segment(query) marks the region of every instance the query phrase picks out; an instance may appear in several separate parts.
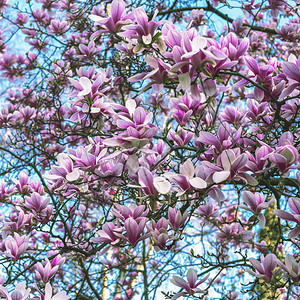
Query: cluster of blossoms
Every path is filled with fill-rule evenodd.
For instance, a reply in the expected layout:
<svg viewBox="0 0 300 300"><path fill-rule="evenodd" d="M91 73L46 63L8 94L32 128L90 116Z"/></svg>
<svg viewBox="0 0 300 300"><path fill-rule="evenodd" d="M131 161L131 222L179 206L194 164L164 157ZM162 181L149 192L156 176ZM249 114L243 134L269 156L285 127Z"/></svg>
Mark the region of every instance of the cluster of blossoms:
<svg viewBox="0 0 300 300"><path fill-rule="evenodd" d="M29 11L12 7L5 1L0 2L0 20L4 25L0 33L0 74L10 87L2 93L3 103L0 113L0 172L2 176L0 194L0 248L4 277L0 277L0 298L15 300L111 299L116 300L156 297L159 288L165 289L161 282L165 281L181 288L177 293L163 292L165 299L193 296L208 299L217 294L221 299L237 299L244 290L227 284L235 276L248 290L247 299L255 294L262 299L274 299L281 296L299 298L300 263L298 258L300 226L300 130L300 101L299 0L293 6L280 0L240 2L245 18L234 20L222 12L222 7L228 5L227 1L206 1L201 10L181 6L175 1L170 9L162 4L150 14L145 7L118 0L96 6L79 1L58 0L37 0L34 6L28 1ZM224 26L222 36L216 37L207 11L233 24ZM29 48L19 54L11 52L14 34L11 28L15 28ZM280 26L278 17L286 18L291 23ZM249 282L245 272L255 277L255 281ZM186 274L187 280L177 274Z"/></svg>

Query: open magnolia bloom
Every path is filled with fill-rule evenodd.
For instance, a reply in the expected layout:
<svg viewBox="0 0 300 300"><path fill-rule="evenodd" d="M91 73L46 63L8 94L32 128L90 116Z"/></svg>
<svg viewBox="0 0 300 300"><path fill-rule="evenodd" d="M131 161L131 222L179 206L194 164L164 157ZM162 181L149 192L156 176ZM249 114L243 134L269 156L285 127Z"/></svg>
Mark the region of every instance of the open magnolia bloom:
<svg viewBox="0 0 300 300"><path fill-rule="evenodd" d="M247 204L247 206L241 205L239 205L239 207L249 211L256 215L259 221L259 223L258 223L260 227L264 227L266 222L264 215L262 213L263 210L267 208L273 203L273 199L267 202L265 202L265 198L262 194L258 193L253 194L249 191L245 191L242 195L243 202Z"/></svg>
<svg viewBox="0 0 300 300"><path fill-rule="evenodd" d="M195 169L193 164L191 160L189 158L187 161L183 163L180 167L180 174L170 173L172 172L165 173L165 176L172 182L176 184L179 189L177 195L180 196L186 193L190 193L195 190L201 190L206 188L207 187L207 183L202 178L195 176Z"/></svg>
<svg viewBox="0 0 300 300"><path fill-rule="evenodd" d="M99 35L104 32L116 33L119 32L124 25L127 24L131 23L131 19L133 18L133 14L126 14L125 6L125 2L121 0L114 0L111 4L110 11L110 15L107 17L101 17L97 15L92 14L89 16L91 20L95 22L97 24L95 25L100 25L104 27L104 28L96 32L95 36Z"/></svg>
<svg viewBox="0 0 300 300"><path fill-rule="evenodd" d="M295 222L297 225L294 229L289 232L288 237L292 239L293 238L297 237L300 233L300 198L293 198L293 197L289 199L289 205L294 214L289 213L283 210L277 209L274 210L274 213L280 218L288 221Z"/></svg>
<svg viewBox="0 0 300 300"><path fill-rule="evenodd" d="M262 254L260 258L261 259L261 263L259 263L256 259L252 258L249 259L250 262L255 269L257 271L255 272L249 269L246 270L252 275L267 282L271 281L274 275L278 274L280 270L280 269L275 272L273 272L276 267L278 262L277 259L276 255L272 254L268 254L265 258Z"/></svg>
<svg viewBox="0 0 300 300"><path fill-rule="evenodd" d="M287 276L291 278L293 282L298 283L300 280L300 262L297 263L295 259L292 255L288 254L287 254L285 258L285 265L279 260L277 260L278 265L287 273Z"/></svg>
<svg viewBox="0 0 300 300"><path fill-rule="evenodd" d="M44 295L37 287L37 290L40 294L40 296L36 296L31 299L34 300L66 300L70 299L70 296L67 296L66 292L65 291L61 291L53 295L51 283L47 283L45 287L45 291Z"/></svg>
<svg viewBox="0 0 300 300"><path fill-rule="evenodd" d="M193 295L197 293L205 293L205 291L198 288L198 286L208 279L209 275L206 276L199 281L197 283L197 275L194 269L190 268L188 272L187 273L187 281L182 278L178 276L174 275L170 281L172 283L175 285L184 289L184 291L175 294L172 298L172 299L176 299L182 296L187 295Z"/></svg>
<svg viewBox="0 0 300 300"><path fill-rule="evenodd" d="M26 289L26 283L24 282L20 282L22 283L18 283L15 288L11 293L8 293L7 289L0 284L0 299L11 300L24 300L29 299L29 297L31 290L30 288Z"/></svg>

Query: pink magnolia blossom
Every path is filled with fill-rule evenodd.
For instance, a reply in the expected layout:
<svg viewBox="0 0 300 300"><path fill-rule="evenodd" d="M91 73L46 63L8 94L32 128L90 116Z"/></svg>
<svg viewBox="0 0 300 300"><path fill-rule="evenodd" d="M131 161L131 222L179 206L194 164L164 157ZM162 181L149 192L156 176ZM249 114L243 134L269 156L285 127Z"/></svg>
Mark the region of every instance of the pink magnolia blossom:
<svg viewBox="0 0 300 300"><path fill-rule="evenodd" d="M266 168L265 168L268 162L267 159L269 154L273 151L272 148L265 145L264 145L261 147L256 149L255 154L255 156L250 153L251 152L246 152L246 153L248 156L247 168L255 174L260 174L266 171Z"/></svg>
<svg viewBox="0 0 300 300"><path fill-rule="evenodd" d="M155 248L156 251L163 250L166 248L166 243L170 240L167 229L168 229L168 224L167 220L164 217L159 219L156 224L152 219L152 222L150 226L146 225L148 232L151 236L153 240Z"/></svg>
<svg viewBox="0 0 300 300"><path fill-rule="evenodd" d="M36 213L40 213L43 210L49 205L50 200L49 198L43 199L38 193L34 192L33 192L31 196L31 197L26 196L25 199L24 207L25 207L31 210Z"/></svg>
<svg viewBox="0 0 300 300"><path fill-rule="evenodd" d="M197 211L200 215L205 217L208 218L213 218L217 216L218 212L216 207L210 202L209 202L204 205L200 205L197 210Z"/></svg>
<svg viewBox="0 0 300 300"><path fill-rule="evenodd" d="M261 212L272 204L274 199L271 200L267 202L265 202L265 198L262 194L258 193L253 194L252 192L248 191L244 191L242 195L242 198L244 202L248 206L240 205L239 206L239 207L252 212L252 213L258 217L259 223L258 223L260 227L264 227L266 221L264 216Z"/></svg>
<svg viewBox="0 0 300 300"><path fill-rule="evenodd" d="M227 180L238 179L242 180L251 185L257 185L258 181L246 172L246 166L248 162L248 156L244 153L240 153L240 149L236 148L237 149L232 149L224 150L219 156L217 160L220 170L213 174L213 179L215 183L219 183Z"/></svg>
<svg viewBox="0 0 300 300"><path fill-rule="evenodd" d="M22 283L18 283L15 288L14 291L9 294L5 287L2 286L0 282L0 296L2 300L3 298L2 299L3 296L5 300L24 300L29 299L29 297L31 290L30 288L26 289L26 283L24 282L20 282Z"/></svg>
<svg viewBox="0 0 300 300"><path fill-rule="evenodd" d="M154 114L145 111L145 109L141 107L137 107L136 100L130 99L126 101L125 107L120 105L113 105L117 108L122 110L122 112L116 115L116 124L120 129L124 129L123 133L117 134L112 138L106 139L103 143L108 146L114 147L115 146L121 146L122 148L136 150L141 149L149 143L155 135L159 129L155 125L151 123ZM131 167L128 161L129 168ZM132 155L129 157L133 158ZM148 151L144 149L143 151Z"/></svg>
<svg viewBox="0 0 300 300"><path fill-rule="evenodd" d="M177 194L178 196L182 195L186 193L190 193L196 189L197 190L202 190L206 188L207 187L207 183L202 178L195 176L195 169L193 164L191 160L189 158L187 161L183 163L180 167L180 174L175 174L170 172L165 174L166 177L170 179L170 181L174 183L178 186L179 190Z"/></svg>
<svg viewBox="0 0 300 300"><path fill-rule="evenodd" d="M279 28L277 28L275 29L279 37L283 39L291 42L295 42L299 37L300 39L300 28L299 24L285 24ZM286 73L286 70L288 75L288 71L286 69L286 65L285 68L284 73Z"/></svg>
<svg viewBox="0 0 300 300"><path fill-rule="evenodd" d="M248 241L252 238L253 234L252 231L243 229L241 225L238 223L234 223L230 224L227 224L223 226L220 230L216 232L216 236L218 240L220 243L231 242L237 243L237 241Z"/></svg>
<svg viewBox="0 0 300 300"><path fill-rule="evenodd" d="M76 149L76 151L69 150L69 157L73 159L74 161L74 167L83 170L95 170L99 165L103 163L107 150L99 145L96 145L96 146L92 148L91 146L84 147L80 146Z"/></svg>
<svg viewBox="0 0 300 300"><path fill-rule="evenodd" d="M120 220L125 222L128 218L132 218L138 222L145 218L147 215L149 211L149 209L146 209L145 211L145 205L141 205L139 206L135 205L131 205L128 207L124 205L116 204L115 205L115 209L112 211L114 215L115 216Z"/></svg>
<svg viewBox="0 0 300 300"><path fill-rule="evenodd" d="M292 239L293 238L297 237L300 233L300 198L290 197L288 203L289 201L289 205L294 214L289 213L283 210L277 209L274 210L274 213L280 218L288 221L295 222L297 225L294 229L289 232L288 237Z"/></svg>
<svg viewBox="0 0 300 300"><path fill-rule="evenodd" d="M291 133L290 132L286 132L284 133L283 133L279 140L278 146L279 146L275 151L268 155L269 159L278 166L279 170L284 173L288 172L290 169L297 168L297 166L292 166L293 164L298 162L299 158L299 153L297 149L293 146L293 137Z"/></svg>
<svg viewBox="0 0 300 300"><path fill-rule="evenodd" d="M127 25L122 28L126 31L119 34L124 37L129 37L134 40L138 40L138 44L134 47L133 52L138 53L143 50L145 46L151 44L156 33L156 29L160 26L160 22L154 21L158 10L154 15L151 21L148 21L148 17L143 7L140 7L135 9L133 13L134 15L134 19L137 23L137 25L133 24ZM162 40L157 41L157 39L153 41L158 43L163 44ZM161 47L162 53L165 47Z"/></svg>
<svg viewBox="0 0 300 300"><path fill-rule="evenodd" d="M171 67L170 65L165 63L160 59L149 55L145 57L145 60L150 67L154 69L153 70L149 72L145 73L140 73L133 76L128 79L131 82L137 82L142 80L149 79L151 80L151 84L154 91L158 92L162 90L164 81L168 79L168 72Z"/></svg>
<svg viewBox="0 0 300 300"><path fill-rule="evenodd" d="M94 42L95 41L90 41L87 46L82 44L79 45L79 48L81 52L83 55L78 55L79 58L85 58L91 59L95 56L101 52L101 48L97 47L96 46Z"/></svg>
<svg viewBox="0 0 300 300"><path fill-rule="evenodd" d="M285 264L284 264L279 260L277 260L278 265L287 273L288 277L289 277L296 283L300 281L300 265L299 261L298 264L295 259L292 255L288 254L287 254L285 258Z"/></svg>
<svg viewBox="0 0 300 300"><path fill-rule="evenodd" d="M16 178L12 179L18 191L22 193L26 193L29 189L30 188L28 184L28 175L26 171L21 171L19 174L19 180L15 179Z"/></svg>
<svg viewBox="0 0 300 300"><path fill-rule="evenodd" d="M67 180L65 181L71 182L75 181L80 177L80 173L78 169L74 168L74 166L73 162L66 154L62 153L60 153L57 157L57 159L59 166L52 166L50 171L48 175L44 175L45 178L53 181L62 180Z"/></svg>
<svg viewBox="0 0 300 300"><path fill-rule="evenodd" d="M25 214L23 210L19 209L21 210L17 211L17 215L15 215L11 214L10 218L5 220L4 225L1 230L2 236L2 237L6 238L5 237L10 234L13 234L13 232L19 232L23 229L31 228L29 227L31 226L33 219L33 213Z"/></svg>
<svg viewBox="0 0 300 300"><path fill-rule="evenodd" d="M277 59L273 58L269 60L268 64L262 65L257 63L257 61L252 57L248 56L244 58L247 66L250 71L248 76L252 80L258 84L258 86L255 86L253 94L249 95L252 98L258 101L266 101L270 100L270 93L274 97L279 97L281 93L284 88L284 81L275 81L273 75L277 66ZM241 79L236 85L238 87L243 86L249 82L245 79ZM268 93L265 93L267 89Z"/></svg>
<svg viewBox="0 0 300 300"><path fill-rule="evenodd" d="M181 211L176 209L176 208L169 207L168 212L168 220L172 228L176 231L184 224L187 219L188 215L188 211L185 211L182 216L182 214Z"/></svg>
<svg viewBox="0 0 300 300"><path fill-rule="evenodd" d="M270 9L271 14L273 17L277 17L280 12L285 13L285 9L284 8L285 2L282 0L268 0L269 5L265 8L268 9Z"/></svg>
<svg viewBox="0 0 300 300"><path fill-rule="evenodd" d="M235 131L230 125L229 123L225 122L224 121L220 127L219 127L217 136L209 132L201 131L200 130L199 137L197 140L197 144L202 143L206 145L211 145L218 153L221 152L226 149L231 148L234 144L238 142L241 136L241 129Z"/></svg>
<svg viewBox="0 0 300 300"><path fill-rule="evenodd" d="M50 32L54 34L61 35L68 31L69 27L67 21L54 20L51 20L49 28Z"/></svg>
<svg viewBox="0 0 300 300"><path fill-rule="evenodd" d="M178 293L173 296L172 299L176 299L182 296L187 295L193 295L197 293L205 293L205 291L198 288L198 286L208 279L209 275L206 276L199 281L197 283L197 275L194 269L190 268L188 272L187 273L187 281L178 276L174 275L170 282L179 287L185 290L183 291Z"/></svg>
<svg viewBox="0 0 300 300"><path fill-rule="evenodd" d="M29 237L25 235L21 236L17 233L15 232L13 238L11 235L7 237L5 242L6 256L11 258L15 261L19 260L21 255L26 252L27 249L29 245Z"/></svg>
<svg viewBox="0 0 300 300"><path fill-rule="evenodd" d="M129 24L133 18L133 14L126 14L125 6L125 2L122 0L114 0L111 5L110 10L110 16L105 18L93 14L89 16L91 20L96 21L95 25L100 25L105 27L105 30L104 28L98 31L97 34L99 34L105 32L116 33L120 31L122 27L126 24Z"/></svg>
<svg viewBox="0 0 300 300"><path fill-rule="evenodd" d="M196 28L200 26L201 25L205 24L208 22L205 16L203 9L195 9L191 11L189 16L184 16L183 18L188 24L189 22L191 27L196 27Z"/></svg>
<svg viewBox="0 0 300 300"><path fill-rule="evenodd" d="M259 8L260 4L258 3L259 4L254 4L255 0L250 0L250 2L242 2L243 6L243 8L247 11L251 11L256 9Z"/></svg>
<svg viewBox="0 0 300 300"><path fill-rule="evenodd" d="M145 168L144 167L140 167L138 173L138 180L141 187L145 194L153 197L157 197L159 193L163 194L167 194L170 190L171 188L171 184L163 177L162 176L158 177L154 177L152 173Z"/></svg>
<svg viewBox="0 0 300 300"><path fill-rule="evenodd" d="M192 116L196 116L201 113L201 112L204 108L205 104L205 97L203 93L200 94L200 98L198 99L192 96L187 93L186 93L180 98L173 98L172 97L171 102L175 109L176 108L174 115L175 120L178 122L180 126L184 126L185 124L190 122L190 117Z"/></svg>
<svg viewBox="0 0 300 300"><path fill-rule="evenodd" d="M116 245L122 242L120 236L124 230L121 226L119 222L117 222L117 226L115 226L113 222L108 222L103 225L102 230L97 231L97 233L98 237L95 237L91 239L92 242L97 243L107 243L112 245Z"/></svg>
<svg viewBox="0 0 300 300"><path fill-rule="evenodd" d="M265 258L263 254L260 256L261 262L260 264L256 259L252 258L249 259L250 262L255 269L257 271L255 272L249 269L246 270L252 275L267 282L271 281L274 275L274 270L277 265L277 259L276 255L272 254L268 254Z"/></svg>
<svg viewBox="0 0 300 300"><path fill-rule="evenodd" d="M179 129L176 133L172 128L169 132L169 135L170 139L176 143L177 145L182 146L186 145L194 136L194 134L185 130L181 128L179 128Z"/></svg>
<svg viewBox="0 0 300 300"><path fill-rule="evenodd" d="M92 90L92 83L90 79L86 77L80 77L78 81L74 80L75 79L70 78L70 80L73 86L80 91L77 95L79 97L88 95Z"/></svg>
<svg viewBox="0 0 300 300"><path fill-rule="evenodd" d="M283 73L287 78L289 82L289 84L288 88L284 90L280 97L283 98L291 94L295 89L299 89L300 87L300 76L299 72L300 68L300 57L297 59L295 55L291 54L288 58L288 61L283 63L282 67Z"/></svg>
<svg viewBox="0 0 300 300"><path fill-rule="evenodd" d="M126 219L124 225L127 235L124 235L118 234L119 237L127 241L132 245L134 246L140 241L145 239L150 236L148 235L150 234L145 234L141 236L141 235L144 230L146 223L148 219L144 217L138 222L134 219L132 217L128 217L130 218Z"/></svg>
<svg viewBox="0 0 300 300"><path fill-rule="evenodd" d="M56 261L52 262L52 263L46 258L43 264L43 266L39 261L36 266L37 268L35 272L36 274L36 278L38 281L42 281L45 283L47 283L55 274L58 270L60 266L60 263L56 264Z"/></svg>
<svg viewBox="0 0 300 300"><path fill-rule="evenodd" d="M15 19L15 23L22 27L22 25L23 27L26 22L27 24L28 19L28 15L26 14L24 14L20 12L17 13L17 18Z"/></svg>
<svg viewBox="0 0 300 300"><path fill-rule="evenodd" d="M3 204L1 203L5 201L4 200L8 197L13 194L14 190L14 188L12 187L8 188L7 185L7 184L2 178L0 181L1 188L0 191L0 206Z"/></svg>
<svg viewBox="0 0 300 300"><path fill-rule="evenodd" d="M46 283L45 289L45 293L43 293L36 287L37 290L40 295L41 296L36 296L31 299L34 300L66 300L70 299L70 296L67 296L67 295L65 291L61 291L54 295L53 296L52 287L50 283Z"/></svg>

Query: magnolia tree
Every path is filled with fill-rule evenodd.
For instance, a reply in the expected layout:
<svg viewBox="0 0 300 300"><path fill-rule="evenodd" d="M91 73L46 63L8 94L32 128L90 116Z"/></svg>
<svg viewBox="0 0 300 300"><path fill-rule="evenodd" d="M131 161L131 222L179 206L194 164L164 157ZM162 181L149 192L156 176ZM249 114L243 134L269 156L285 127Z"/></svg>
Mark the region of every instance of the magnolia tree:
<svg viewBox="0 0 300 300"><path fill-rule="evenodd" d="M100 2L93 0L42 0L14 1L1 0L0 7L1 140L0 147L1 166L0 217L0 299L19 300L109 299L118 300L141 299L300 299L300 174L299 170L300 128L300 1L267 0L246 2L221 0L193 1L174 0L141 2L117 0Z"/></svg>

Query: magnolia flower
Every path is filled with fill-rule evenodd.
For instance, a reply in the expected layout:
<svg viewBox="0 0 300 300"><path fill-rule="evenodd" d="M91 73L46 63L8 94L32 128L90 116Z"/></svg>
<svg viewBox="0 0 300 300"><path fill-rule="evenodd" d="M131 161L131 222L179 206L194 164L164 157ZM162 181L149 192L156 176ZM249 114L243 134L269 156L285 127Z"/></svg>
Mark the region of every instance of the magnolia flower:
<svg viewBox="0 0 300 300"><path fill-rule="evenodd" d="M239 207L244 209L250 211L258 217L259 223L258 223L260 227L264 227L266 221L264 216L261 212L268 207L273 203L273 199L267 202L265 202L265 198L262 194L258 193L253 194L249 191L245 191L244 193L243 191L242 197L243 201L249 206L239 205Z"/></svg>
<svg viewBox="0 0 300 300"><path fill-rule="evenodd" d="M67 21L53 20L51 20L49 27L49 31L54 34L61 35L66 32L69 28Z"/></svg>
<svg viewBox="0 0 300 300"><path fill-rule="evenodd" d="M146 209L145 211L145 205L141 205L139 206L135 205L131 205L128 207L124 205L124 206L119 204L115 204L115 209L111 210L114 215L115 216L122 221L126 221L127 219L131 217L132 218L138 222L142 220L145 216L146 217L149 211L149 209Z"/></svg>
<svg viewBox="0 0 300 300"><path fill-rule="evenodd" d="M9 236L8 236L5 242L5 247L7 252L6 255L7 257L11 257L14 261L17 261L23 253L25 253L28 247L29 243L29 237L25 235L21 236L17 233L15 231L14 236L15 237Z"/></svg>
<svg viewBox="0 0 300 300"><path fill-rule="evenodd" d="M26 286L25 282L21 282L23 283L18 283L13 292L10 293L12 294L9 294L5 287L3 287L0 283L0 298L3 299L2 297L7 300L24 300L28 299L31 290L30 288L26 289L25 286Z"/></svg>
<svg viewBox="0 0 300 300"><path fill-rule="evenodd" d="M200 215L204 217L209 218L216 217L218 213L217 210L217 208L210 202L209 202L204 205L200 205L197 210Z"/></svg>
<svg viewBox="0 0 300 300"><path fill-rule="evenodd" d="M285 258L285 265L279 260L277 260L278 265L282 268L293 281L294 282L296 283L300 281L300 262L297 263L295 259L292 255L288 254L287 255Z"/></svg>
<svg viewBox="0 0 300 300"><path fill-rule="evenodd" d="M179 127L177 132L176 132L172 129L170 129L169 134L169 138L177 144L177 145L182 146L188 144L188 143L194 136L194 134L185 130L180 127Z"/></svg>
<svg viewBox="0 0 300 300"><path fill-rule="evenodd" d="M36 296L31 299L33 300L66 300L70 299L70 296L67 296L65 291L58 292L58 293L52 296L52 288L50 283L47 283L45 289L45 294L44 294L39 290L37 286L36 287L37 291L39 292L41 296Z"/></svg>
<svg viewBox="0 0 300 300"><path fill-rule="evenodd" d="M178 186L180 190L177 194L177 196L181 196L187 192L189 193L195 190L201 190L206 188L207 187L207 183L202 178L198 177L194 177L195 173L195 169L194 165L190 159L187 160L187 161L183 163L180 167L180 174L176 174L169 172L164 174L167 177Z"/></svg>
<svg viewBox="0 0 300 300"><path fill-rule="evenodd" d="M265 258L263 254L261 256L261 263L259 263L256 259L252 258L249 259L250 262L255 269L257 271L255 272L249 269L246 270L252 275L267 282L269 282L272 278L274 274L273 273L274 270L277 265L277 259L276 255L272 254L268 254Z"/></svg>
<svg viewBox="0 0 300 300"><path fill-rule="evenodd" d="M52 266L48 258L46 258L44 263L46 263L44 268L43 265L41 263L37 263L37 270L35 270L35 273L37 281L43 280L42 281L45 283L49 281L55 274L59 268L59 265Z"/></svg>
<svg viewBox="0 0 300 300"><path fill-rule="evenodd" d="M24 206L29 209L35 212L36 213L38 213L45 209L48 205L50 201L50 199L49 198L43 199L38 193L34 192L33 192L31 196L32 197L25 196L25 201Z"/></svg>
<svg viewBox="0 0 300 300"><path fill-rule="evenodd" d="M246 153L240 153L240 149L237 148L225 150L221 153L217 159L220 171L216 171L213 175L213 181L216 183L220 183L227 180L239 179L253 186L258 184L257 180L250 175L246 171L246 166L248 162L248 157Z"/></svg>
<svg viewBox="0 0 300 300"><path fill-rule="evenodd" d="M272 151L271 147L269 147L265 145L264 145L261 147L256 149L255 153L255 157L249 152L247 152L248 158L247 168L255 174L260 174L266 171L265 165L266 167L267 163L267 158L270 152L271 151Z"/></svg>
<svg viewBox="0 0 300 300"><path fill-rule="evenodd" d="M80 90L80 91L77 95L78 97L87 95L91 92L92 88L92 83L90 79L86 77L80 77L78 81L75 80L71 78L69 79L70 81L76 89Z"/></svg>
<svg viewBox="0 0 300 300"><path fill-rule="evenodd" d="M147 229L150 234L152 238L154 243L154 247L156 251L157 251L165 249L167 241L169 240L169 237L167 229L168 229L168 224L167 220L163 217L156 223L152 220L151 226L147 225L146 224Z"/></svg>
<svg viewBox="0 0 300 300"><path fill-rule="evenodd" d="M291 239L297 237L300 233L300 227L299 229L300 223L300 198L296 198L292 197L289 200L289 205L291 209L295 214L294 215L283 210L277 209L274 210L275 215L276 215L280 218L285 220L295 222L297 225L293 230L289 232L288 237Z"/></svg>
<svg viewBox="0 0 300 300"><path fill-rule="evenodd" d="M136 82L147 79L150 79L154 90L161 91L163 86L164 81L168 78L168 70L170 69L170 65L165 63L160 59L149 55L145 57L145 59L146 63L153 69L152 71L145 73L140 73L133 76L128 79L129 82Z"/></svg>
<svg viewBox="0 0 300 300"><path fill-rule="evenodd" d="M124 225L127 233L127 236L128 237L119 235L122 238L126 240L131 244L134 246L140 241L145 239L145 238L149 237L149 234L141 235L144 230L146 223L149 220L146 218L142 218L140 222L139 223L131 217L130 217L127 219L126 220Z"/></svg>
<svg viewBox="0 0 300 300"><path fill-rule="evenodd" d="M196 293L204 293L206 292L198 288L197 287L206 280L210 276L208 275L204 277L204 278L197 282L197 275L194 269L190 268L188 272L187 273L187 281L178 276L174 275L170 282L179 287L184 289L184 291L178 293L173 296L171 300L176 299L184 295L193 295Z"/></svg>
<svg viewBox="0 0 300 300"><path fill-rule="evenodd" d="M101 48L97 48L94 42L95 41L90 41L87 46L82 44L79 45L79 49L83 55L78 55L78 57L82 58L86 57L90 59L101 52Z"/></svg>
<svg viewBox="0 0 300 300"><path fill-rule="evenodd" d="M156 197L159 193L163 194L167 194L170 190L171 189L171 185L169 181L168 181L163 177L162 176L158 177L154 177L152 173L144 167L140 167L138 173L138 181L142 189L146 195L148 195Z"/></svg>
<svg viewBox="0 0 300 300"><path fill-rule="evenodd" d="M177 231L185 222L188 216L188 211L185 211L183 215L182 214L180 210L176 210L175 208L169 207L168 214L168 219L170 224L173 229L173 230Z"/></svg>
<svg viewBox="0 0 300 300"><path fill-rule="evenodd" d="M21 209L17 211L17 216L12 216L4 222L4 226L1 228L1 232L2 238L4 238L10 234L13 234L13 232L19 232L23 229L30 226L32 222L32 220L33 214L24 214L23 209L22 211Z"/></svg>
<svg viewBox="0 0 300 300"><path fill-rule="evenodd" d="M291 165L297 162L299 157L299 155L298 151L294 146L290 145L285 145L276 149L276 151L270 154L269 158L273 163L277 164L279 170L285 173L290 169L291 169Z"/></svg>
<svg viewBox="0 0 300 300"><path fill-rule="evenodd" d="M89 16L92 21L97 22L94 24L99 25L105 27L106 29L102 29L95 33L99 34L103 32L106 32L115 33L119 32L124 25L127 24L131 23L131 19L133 19L133 15L131 14L126 15L125 4L125 2L121 0L115 0L111 3L110 10L110 16L106 18L101 17L93 14Z"/></svg>
<svg viewBox="0 0 300 300"><path fill-rule="evenodd" d="M134 40L136 39L139 43L134 47L133 52L138 53L144 50L144 46L151 44L153 41L157 43L162 46L160 50L165 51L165 47L162 40L158 38L154 39L156 32L156 30L161 23L154 21L158 11L155 12L152 20L148 21L148 17L143 7L139 7L134 10L133 14L137 25L126 25L124 28L125 32L120 34L120 36L125 37L130 37L130 39Z"/></svg>
<svg viewBox="0 0 300 300"><path fill-rule="evenodd" d="M207 145L212 145L216 152L221 152L225 149L231 148L233 144L238 143L240 139L241 135L241 128L237 130L234 129L230 124L226 122L222 122L218 130L218 134L216 136L213 134L209 132L201 131L199 133L199 137L197 140L197 145L199 142Z"/></svg>
<svg viewBox="0 0 300 300"><path fill-rule="evenodd" d="M65 153L62 153L58 154L57 159L59 166L51 166L51 169L49 173L43 177L49 180L56 181L60 179L65 179L69 182L71 182L75 181L80 177L80 173L78 169L74 168L73 162Z"/></svg>
<svg viewBox="0 0 300 300"><path fill-rule="evenodd" d="M244 230L242 226L240 224L236 223L231 223L233 224L227 224L223 226L220 230L216 232L216 236L218 240L220 243L231 242L236 242L239 240L249 241L252 237L253 235L252 231L248 230Z"/></svg>
<svg viewBox="0 0 300 300"><path fill-rule="evenodd" d="M28 179L28 175L26 171L21 171L19 174L19 180L18 180L14 178L12 180L16 187L20 193L25 193L29 190Z"/></svg>
<svg viewBox="0 0 300 300"><path fill-rule="evenodd" d="M103 225L102 230L98 231L97 234L99 237L92 238L91 241L95 243L100 243L102 242L107 243L112 245L116 245L120 243L121 241L120 237L116 234L120 233L120 235L123 231L123 228L120 227L120 223L118 221L117 226L117 228L112 222L108 222Z"/></svg>

